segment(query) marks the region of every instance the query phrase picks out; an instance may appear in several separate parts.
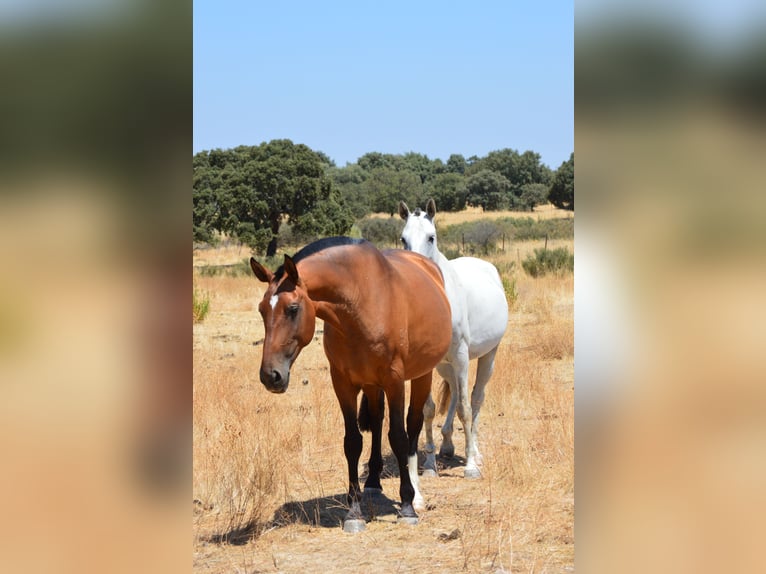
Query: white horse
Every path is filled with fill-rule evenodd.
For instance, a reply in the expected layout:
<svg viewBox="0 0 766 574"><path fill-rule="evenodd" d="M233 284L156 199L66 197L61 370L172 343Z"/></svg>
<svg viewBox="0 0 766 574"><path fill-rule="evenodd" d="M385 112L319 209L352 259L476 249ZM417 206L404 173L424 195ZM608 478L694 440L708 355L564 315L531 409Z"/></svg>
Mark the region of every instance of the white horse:
<svg viewBox="0 0 766 574"><path fill-rule="evenodd" d="M477 427L478 417L484 398L486 385L493 371L496 352L506 329L508 318L508 307L503 286L497 269L489 262L473 257L465 257L449 260L438 250L435 227L433 221L436 210L434 199L429 199L425 213L418 209L412 214L404 202L400 202L399 214L406 222L401 238L404 248L422 254L437 263L443 274L446 292L451 306L452 320L452 338L448 353L436 369L448 384L451 397L447 416L442 429L443 440L440 449L440 456L451 457L455 454L452 440L453 422L456 409L465 431L466 455L465 478L480 478L481 455L478 448ZM436 408L430 395L424 409L426 435L424 475L436 476L435 448L433 438L433 422ZM469 361L478 358L476 379L469 402L468 393L468 381Z"/></svg>

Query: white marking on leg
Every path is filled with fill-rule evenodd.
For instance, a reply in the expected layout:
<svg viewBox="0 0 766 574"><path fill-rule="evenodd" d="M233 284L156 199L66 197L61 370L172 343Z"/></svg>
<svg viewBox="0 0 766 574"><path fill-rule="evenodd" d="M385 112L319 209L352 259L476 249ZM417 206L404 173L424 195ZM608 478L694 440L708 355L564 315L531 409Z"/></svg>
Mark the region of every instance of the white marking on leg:
<svg viewBox="0 0 766 574"><path fill-rule="evenodd" d="M423 510L426 508L425 502L419 490L418 479L418 459L417 454L408 456L408 470L411 482L414 489L413 507L416 511Z"/></svg>

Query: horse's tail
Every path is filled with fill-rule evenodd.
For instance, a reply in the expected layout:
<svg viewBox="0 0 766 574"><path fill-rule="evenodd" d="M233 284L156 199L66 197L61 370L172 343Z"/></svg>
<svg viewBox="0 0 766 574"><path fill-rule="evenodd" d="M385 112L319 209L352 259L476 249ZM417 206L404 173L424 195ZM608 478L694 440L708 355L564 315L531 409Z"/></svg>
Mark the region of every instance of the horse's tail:
<svg viewBox="0 0 766 574"><path fill-rule="evenodd" d="M451 390L450 386L446 380L442 379L439 386L438 395L438 406L437 411L439 415L444 415L447 411L451 398Z"/></svg>
<svg viewBox="0 0 766 574"><path fill-rule="evenodd" d="M369 402L367 396L363 393L358 415L358 424L360 431L371 431L372 414L370 411ZM379 398L378 403L380 406L380 411L378 416L382 422L385 406L385 397L382 388L379 392Z"/></svg>

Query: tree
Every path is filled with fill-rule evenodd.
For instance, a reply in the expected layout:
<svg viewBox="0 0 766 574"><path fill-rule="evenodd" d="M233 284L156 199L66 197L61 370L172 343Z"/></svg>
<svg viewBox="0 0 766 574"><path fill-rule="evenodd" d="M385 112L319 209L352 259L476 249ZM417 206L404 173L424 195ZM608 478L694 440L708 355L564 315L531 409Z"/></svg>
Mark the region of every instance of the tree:
<svg viewBox="0 0 766 574"><path fill-rule="evenodd" d="M487 169L480 171L469 177L466 183L467 193L467 203L474 206L480 206L485 211L501 210L507 207L509 202L508 194L510 187L510 183L505 177L498 173Z"/></svg>
<svg viewBox="0 0 766 574"><path fill-rule="evenodd" d="M528 183L521 186L521 194L519 200L519 205L526 209L533 211L535 206L543 204L547 202L549 187L542 183Z"/></svg>
<svg viewBox="0 0 766 574"><path fill-rule="evenodd" d="M351 216L345 209L325 170L332 166L326 155L315 152L303 144L294 144L289 140L274 140L257 146L239 146L230 150L215 150L198 154L194 168L195 217L199 216L199 236L203 235L202 222L210 220L204 215L211 211L210 205L215 204L216 228L235 236L256 250L266 249L266 255L275 255L279 230L285 220L305 233L312 230L319 234L329 229L334 233L345 233L350 227ZM333 225L329 225L328 218L333 219ZM323 202L330 202L329 206L323 206Z"/></svg>
<svg viewBox="0 0 766 574"><path fill-rule="evenodd" d="M451 154L447 161L446 167L446 171L453 173L464 174L468 165L463 155L457 154Z"/></svg>
<svg viewBox="0 0 766 574"><path fill-rule="evenodd" d="M559 208L574 211L574 152L566 162L563 162L556 172L549 191L548 200L554 205Z"/></svg>
<svg viewBox="0 0 766 574"><path fill-rule="evenodd" d="M437 207L440 211L460 211L464 209L466 205L467 190L465 178L460 173L444 173L436 176L425 185L423 197L429 197L435 200Z"/></svg>
<svg viewBox="0 0 766 574"><path fill-rule="evenodd" d="M500 150L492 151L484 158L474 161L469 167L466 173L472 175L484 170L490 170L500 174L506 178L510 185L509 189L508 206L512 208L519 207L527 209L521 198L523 186L529 184L544 184L549 187L551 180L551 170L541 162L540 154L528 150L521 154L517 150L506 148Z"/></svg>
<svg viewBox="0 0 766 574"><path fill-rule="evenodd" d="M422 185L418 176L410 171L399 171L386 167L372 169L363 185L366 194L370 201L372 211L393 214L397 212L400 200L416 205L420 202L422 195Z"/></svg>

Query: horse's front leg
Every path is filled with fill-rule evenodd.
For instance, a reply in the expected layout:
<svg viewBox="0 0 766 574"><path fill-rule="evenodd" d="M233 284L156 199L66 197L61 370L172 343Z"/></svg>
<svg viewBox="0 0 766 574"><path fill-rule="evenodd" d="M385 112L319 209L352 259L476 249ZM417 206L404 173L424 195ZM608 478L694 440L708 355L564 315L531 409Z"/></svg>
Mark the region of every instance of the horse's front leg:
<svg viewBox="0 0 766 574"><path fill-rule="evenodd" d="M348 466L349 488L347 499L349 510L343 522L343 530L347 532L358 532L365 530L365 519L361 509L361 491L358 476L358 466L363 444L362 436L359 430L357 420L357 397L359 389L355 388L331 367L331 375L334 389L342 411L345 426L344 451Z"/></svg>
<svg viewBox="0 0 766 574"><path fill-rule="evenodd" d="M409 440L404 421L404 382L400 380L390 383L385 391L389 406L389 431L388 435L391 448L397 459L400 475L400 492L401 506L398 519L399 523L417 524L418 520L417 515L413 507L413 501L415 493L409 468ZM415 452L415 474L417 471L417 457ZM422 422L422 403L420 409L420 416Z"/></svg>

